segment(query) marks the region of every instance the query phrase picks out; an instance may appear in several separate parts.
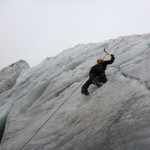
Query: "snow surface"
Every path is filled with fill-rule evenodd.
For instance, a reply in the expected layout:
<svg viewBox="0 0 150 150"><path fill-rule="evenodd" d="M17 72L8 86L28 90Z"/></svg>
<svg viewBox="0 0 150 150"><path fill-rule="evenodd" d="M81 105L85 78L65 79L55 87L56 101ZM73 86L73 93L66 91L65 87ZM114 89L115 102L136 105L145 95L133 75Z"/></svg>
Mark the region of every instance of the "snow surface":
<svg viewBox="0 0 150 150"><path fill-rule="evenodd" d="M0 121L1 119L0 128L6 124L4 134L0 146L0 150L19 150L49 117L79 85L83 80L87 78L90 68L95 64L97 59L105 56L103 49L105 48L112 53L115 51L115 62L107 67L106 73L108 80L108 82L99 88L93 85L89 87L90 96L80 95L81 89L80 87L69 99L23 149L26 150L150 150L150 76L150 34L146 34L144 35L135 35L113 39L100 43L81 44L66 50L54 57L45 59L42 63L35 67L26 69L22 71L10 88L5 88L0 94ZM6 82L2 84L0 79L0 90L6 84ZM123 38L123 39L119 46L113 46ZM108 55L104 59L111 59Z"/></svg>

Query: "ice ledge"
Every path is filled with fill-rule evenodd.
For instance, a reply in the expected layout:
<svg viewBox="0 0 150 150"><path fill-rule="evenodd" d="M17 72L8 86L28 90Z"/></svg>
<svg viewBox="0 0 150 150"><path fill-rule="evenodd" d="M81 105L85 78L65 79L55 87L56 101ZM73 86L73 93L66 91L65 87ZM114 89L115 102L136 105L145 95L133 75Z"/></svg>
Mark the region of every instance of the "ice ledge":
<svg viewBox="0 0 150 150"><path fill-rule="evenodd" d="M12 64L7 67L2 69L1 71L0 69L0 93L9 89L12 88L20 74L23 70L30 68L28 64L25 60L21 60L17 61L18 62Z"/></svg>

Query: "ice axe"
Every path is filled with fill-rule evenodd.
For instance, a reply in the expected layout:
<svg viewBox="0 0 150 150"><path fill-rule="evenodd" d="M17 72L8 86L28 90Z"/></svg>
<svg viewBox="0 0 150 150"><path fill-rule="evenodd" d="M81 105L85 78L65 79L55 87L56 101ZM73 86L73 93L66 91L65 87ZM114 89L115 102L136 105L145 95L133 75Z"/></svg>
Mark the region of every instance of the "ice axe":
<svg viewBox="0 0 150 150"><path fill-rule="evenodd" d="M104 47L104 52L108 55L112 55L107 52L106 51Z"/></svg>

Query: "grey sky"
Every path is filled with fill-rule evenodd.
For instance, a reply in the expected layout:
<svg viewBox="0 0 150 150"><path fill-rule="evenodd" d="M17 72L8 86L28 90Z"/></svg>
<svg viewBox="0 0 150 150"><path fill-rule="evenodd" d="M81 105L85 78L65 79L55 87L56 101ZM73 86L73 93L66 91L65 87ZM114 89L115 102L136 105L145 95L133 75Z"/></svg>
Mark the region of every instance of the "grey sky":
<svg viewBox="0 0 150 150"><path fill-rule="evenodd" d="M139 34L150 33L150 0L0 0L0 69L8 65L21 59L26 60L31 67L38 64L47 57L53 56L59 53L63 50L74 46L81 43L102 42L111 38L116 38L120 36L128 35L133 34Z"/></svg>

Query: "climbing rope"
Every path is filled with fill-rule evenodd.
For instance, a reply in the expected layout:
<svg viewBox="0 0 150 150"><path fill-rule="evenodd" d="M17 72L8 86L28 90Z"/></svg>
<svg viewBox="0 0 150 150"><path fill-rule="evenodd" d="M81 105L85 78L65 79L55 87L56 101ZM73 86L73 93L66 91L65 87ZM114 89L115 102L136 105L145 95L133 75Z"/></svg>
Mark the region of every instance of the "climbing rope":
<svg viewBox="0 0 150 150"><path fill-rule="evenodd" d="M88 79L88 77L84 79L77 87L70 95L70 96L66 98L62 104L52 113L49 117L39 128L38 130L37 128L37 130L29 139L20 149L21 150L29 143L32 139L43 127L54 115L66 102L77 90L83 83L84 81ZM117 44L117 49L123 39L121 39L118 43L113 46L113 47L109 52L115 47L116 47ZM107 54L106 54L103 59L104 59ZM116 50L115 50L113 54L114 54Z"/></svg>
<svg viewBox="0 0 150 150"><path fill-rule="evenodd" d="M116 43L113 47L112 49L110 49L109 53L106 52L106 55L103 57L103 60L112 51L112 49L114 49L115 48L115 50L113 54L115 54L116 50L117 50L120 44L122 42L125 37L121 39L119 42ZM116 48L115 47L116 47ZM105 49L104 49L105 50Z"/></svg>
<svg viewBox="0 0 150 150"><path fill-rule="evenodd" d="M124 39L125 37L121 39L116 48L113 54L115 54L115 53L118 48L120 44Z"/></svg>
<svg viewBox="0 0 150 150"><path fill-rule="evenodd" d="M21 150L28 144L31 140L41 129L52 117L65 103L76 91L83 83L86 79L84 79L78 86L70 95L69 97L65 99L65 101L53 112L50 116L40 127L32 136L20 149Z"/></svg>

